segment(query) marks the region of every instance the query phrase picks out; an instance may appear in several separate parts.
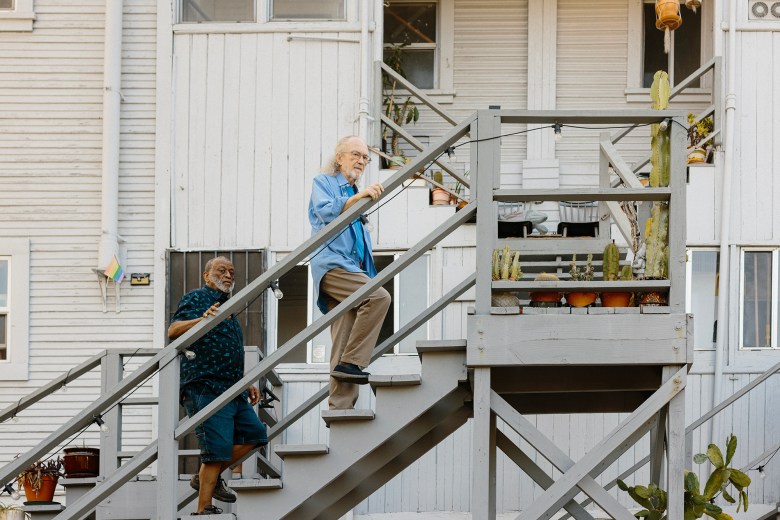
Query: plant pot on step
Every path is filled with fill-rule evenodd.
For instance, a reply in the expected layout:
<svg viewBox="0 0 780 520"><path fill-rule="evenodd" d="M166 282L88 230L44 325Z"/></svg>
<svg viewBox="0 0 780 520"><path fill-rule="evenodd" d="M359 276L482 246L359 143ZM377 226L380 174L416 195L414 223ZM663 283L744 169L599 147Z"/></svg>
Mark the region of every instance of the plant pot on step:
<svg viewBox="0 0 780 520"><path fill-rule="evenodd" d="M602 307L630 307L633 293L629 292L604 292L600 294L601 303Z"/></svg>
<svg viewBox="0 0 780 520"><path fill-rule="evenodd" d="M432 205L450 205L450 194L445 190L440 188L436 188L432 190Z"/></svg>
<svg viewBox="0 0 780 520"><path fill-rule="evenodd" d="M17 509L16 506L4 507L0 503L0 520L26 520L25 512L21 509Z"/></svg>
<svg viewBox="0 0 780 520"><path fill-rule="evenodd" d="M593 292L572 292L564 294L568 304L573 307L587 307L595 303L597 297L597 293Z"/></svg>
<svg viewBox="0 0 780 520"><path fill-rule="evenodd" d="M706 162L707 154L707 150L703 148L695 148L689 153L687 162L690 164L702 163Z"/></svg>
<svg viewBox="0 0 780 520"><path fill-rule="evenodd" d="M63 461L65 474L66 478L90 478L97 477L99 473L99 458L100 450L96 448L86 447L71 447L64 449Z"/></svg>
<svg viewBox="0 0 780 520"><path fill-rule="evenodd" d="M41 475L40 484L37 488L31 483L26 480L22 482L25 491L26 503L31 502L35 502L52 503L56 487L58 481L58 477L44 474L46 475Z"/></svg>
<svg viewBox="0 0 780 520"><path fill-rule="evenodd" d="M655 291L651 292L643 293L640 299L640 305L644 305L665 306L668 304L668 297L667 293Z"/></svg>

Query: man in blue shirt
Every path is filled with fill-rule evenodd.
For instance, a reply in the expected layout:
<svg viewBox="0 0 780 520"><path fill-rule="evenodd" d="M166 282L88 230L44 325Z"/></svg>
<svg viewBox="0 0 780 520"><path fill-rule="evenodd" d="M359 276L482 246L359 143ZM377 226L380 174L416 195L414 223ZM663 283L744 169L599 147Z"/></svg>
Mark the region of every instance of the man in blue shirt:
<svg viewBox="0 0 780 520"><path fill-rule="evenodd" d="M331 327L332 344L330 360L329 409L352 409L359 395L358 385L367 383L369 374L363 370L368 365L391 300L389 293L381 287L333 323ZM316 300L319 308L325 314L364 285L377 274L372 255L371 237L360 219L356 219L339 234L320 248L311 259L311 266ZM385 189L377 182L360 191L356 184L370 160L365 142L357 136L348 136L339 140L336 146L335 155L326 172L314 178L308 213L313 235L363 198L377 199Z"/></svg>
<svg viewBox="0 0 780 520"><path fill-rule="evenodd" d="M250 386L247 391L234 399L196 428L196 432L201 452L201 469L192 479L189 485L199 490L197 515L220 513L221 509L212 505L212 498L227 502L235 502L236 498L218 475L256 447L267 444L267 431L251 406L259 403L260 393L256 387ZM223 321L188 348L196 355L181 358L180 382L181 399L187 413L191 417L209 404L244 376L244 350L242 330L234 315ZM201 321L216 314L220 305L227 301L234 285L234 267L228 258L218 257L207 261L203 275L206 286L183 295L169 327L168 334L171 339L177 338Z"/></svg>

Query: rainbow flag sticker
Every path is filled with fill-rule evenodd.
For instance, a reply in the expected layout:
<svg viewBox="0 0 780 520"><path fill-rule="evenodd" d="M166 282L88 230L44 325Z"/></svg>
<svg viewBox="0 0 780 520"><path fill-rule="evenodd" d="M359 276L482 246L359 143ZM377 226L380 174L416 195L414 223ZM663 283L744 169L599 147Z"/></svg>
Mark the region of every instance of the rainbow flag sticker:
<svg viewBox="0 0 780 520"><path fill-rule="evenodd" d="M111 261L108 266L104 272L105 275L113 280L117 283L121 283L124 277L124 273L123 269L118 260L114 254Z"/></svg>

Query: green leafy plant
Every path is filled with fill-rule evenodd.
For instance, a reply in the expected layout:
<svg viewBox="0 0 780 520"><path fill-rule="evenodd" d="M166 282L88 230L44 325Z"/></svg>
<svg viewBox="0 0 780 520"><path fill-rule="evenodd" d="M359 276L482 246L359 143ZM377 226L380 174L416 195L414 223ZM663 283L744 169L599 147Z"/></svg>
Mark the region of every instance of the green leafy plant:
<svg viewBox="0 0 780 520"><path fill-rule="evenodd" d="M694 458L694 462L701 464L708 461L715 467L701 492L697 474L686 469L684 479L684 520L694 520L706 515L717 520L733 520L732 516L725 512L713 502L720 496L728 503L737 503L737 512L742 508L746 513L749 504L747 488L751 482L750 477L738 469L729 466L737 449L737 437L732 434L727 438L725 459L719 447L713 443L709 445L706 453L697 454ZM644 509L636 513L634 517L649 520L669 520L665 513L668 505L667 494L655 484L644 486L627 486L621 479L616 482L620 489L627 492ZM731 485L736 491L731 492L739 498L735 499L727 490Z"/></svg>
<svg viewBox="0 0 780 520"><path fill-rule="evenodd" d="M419 118L419 111L410 94L396 99L397 79L388 75L383 75L384 96L383 103L385 110L385 116L392 120L397 126L402 127L408 124L417 122ZM392 155L392 161L400 165L404 164L404 156L399 147L399 133L385 126L383 133L383 141L385 145L385 151ZM402 77L406 78L403 63L405 55L404 48L407 44L399 44L391 47L383 60L385 64ZM389 139L389 150L386 148Z"/></svg>
<svg viewBox="0 0 780 520"><path fill-rule="evenodd" d="M697 147L700 141L708 136L714 130L714 122L711 114L698 121L695 120L695 115L689 112L687 119L690 126L689 127L687 135L689 142L689 146L692 148ZM702 146L706 148L707 144Z"/></svg>

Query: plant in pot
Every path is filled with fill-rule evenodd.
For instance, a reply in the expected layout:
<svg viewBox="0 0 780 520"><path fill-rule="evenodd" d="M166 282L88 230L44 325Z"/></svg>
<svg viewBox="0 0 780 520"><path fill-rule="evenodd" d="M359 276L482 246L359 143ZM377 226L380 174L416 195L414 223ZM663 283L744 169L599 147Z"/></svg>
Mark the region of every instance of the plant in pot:
<svg viewBox="0 0 780 520"><path fill-rule="evenodd" d="M594 271L592 263L593 254L589 254L585 266L581 268L577 266L575 253L572 257L570 272L571 281L592 281L594 276ZM586 307L592 305L596 300L598 295L594 292L582 291L567 292L565 297L568 304L573 307Z"/></svg>
<svg viewBox="0 0 780 520"><path fill-rule="evenodd" d="M450 193L446 190L435 185L432 185L431 192L431 205L450 205ZM433 181L440 186L443 186L443 176L441 170L435 170L433 173Z"/></svg>
<svg viewBox="0 0 780 520"><path fill-rule="evenodd" d="M605 247L603 254L603 276L605 281L629 281L633 280L633 273L631 265L626 265L620 268L620 253L619 249L613 241ZM604 307L627 307L631 306L633 296L633 292L620 291L614 292L610 291L600 293L601 305Z"/></svg>
<svg viewBox="0 0 780 520"><path fill-rule="evenodd" d="M668 239L669 223L669 202L655 201L645 227L645 258L644 275L645 279L667 279L668 275L669 255ZM651 145L652 149L651 162L652 166L649 178L651 188L668 187L670 179L670 143L668 130L663 130L659 124L652 124L651 129ZM662 70L655 73L651 91L654 109L661 110L668 108L670 89L667 73ZM643 295L640 301L641 305L665 305L667 301L667 293L655 291Z"/></svg>
<svg viewBox="0 0 780 520"><path fill-rule="evenodd" d="M531 300L530 307L561 307L561 292L554 291L537 291L530 294ZM560 281L557 275L550 273L542 272L535 277L534 282L555 282Z"/></svg>
<svg viewBox="0 0 780 520"><path fill-rule="evenodd" d="M519 260L520 256L519 251L511 251L508 245L502 250L496 249L493 251L492 264L492 279L514 281L520 280L523 275ZM497 291L492 293L491 300L491 306L496 307L520 307L521 303L514 292L504 291Z"/></svg>
<svg viewBox="0 0 780 520"><path fill-rule="evenodd" d="M705 515L718 520L733 520L732 516L726 513L714 502L721 494L725 501L732 504L737 503L737 512L742 508L747 513L749 503L747 489L751 482L750 477L740 470L729 466L737 447L737 438L733 434L728 437L726 459L717 445L710 443L706 453L697 454L693 461L700 464L708 460L715 468L710 475L702 492L696 473L685 469L684 488L684 520L698 519ZM627 492L644 509L636 513L634 517L649 520L669 520L666 514L667 504L667 493L656 484L652 483L647 486L627 486L621 479L616 482L620 489ZM733 489L730 494L727 489L730 485ZM738 499L732 498L733 493Z"/></svg>
<svg viewBox="0 0 780 520"><path fill-rule="evenodd" d="M687 135L689 141L688 154L688 164L702 163L707 162L711 146L710 142L704 143L700 142L704 139L713 131L714 125L712 116L707 116L696 122L694 114L688 113L688 119L689 127Z"/></svg>
<svg viewBox="0 0 780 520"><path fill-rule="evenodd" d="M99 461L100 449L83 446L81 447L68 447L63 450L64 452L63 460L64 472L66 478L93 478L98 476L99 472Z"/></svg>
<svg viewBox="0 0 780 520"><path fill-rule="evenodd" d="M0 520L24 520L28 517L24 512L19 506L13 504L9 505L0 502Z"/></svg>
<svg viewBox="0 0 780 520"><path fill-rule="evenodd" d="M417 122L419 118L419 111L410 94L398 97L396 93L398 80L388 75L383 75L384 97L383 102L386 117L393 121L398 127ZM391 156L388 168L397 169L405 165L407 161L399 145L400 134L387 126L383 126L383 143L384 151ZM400 44L391 47L384 59L384 63L402 77L407 78L402 64L405 56L404 48L406 44Z"/></svg>
<svg viewBox="0 0 780 520"><path fill-rule="evenodd" d="M51 502L53 498L56 486L59 479L63 474L63 463L60 457L41 462L37 461L18 475L17 479L19 486L24 487L27 502Z"/></svg>

